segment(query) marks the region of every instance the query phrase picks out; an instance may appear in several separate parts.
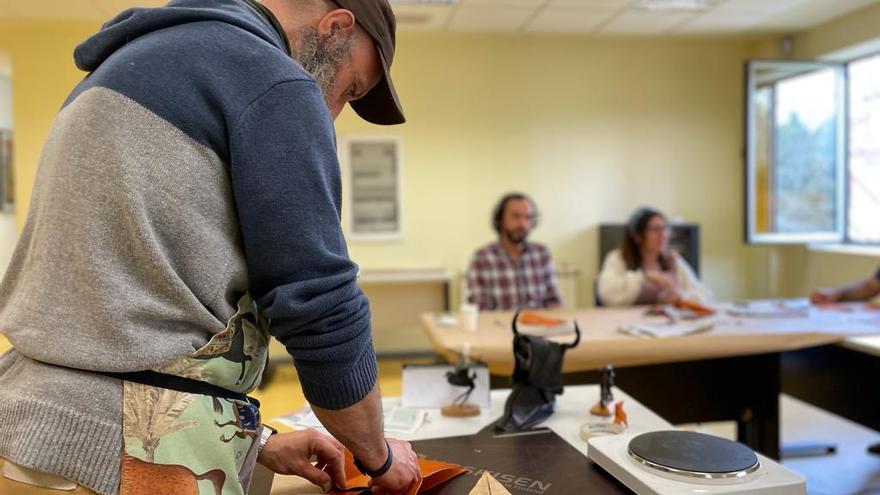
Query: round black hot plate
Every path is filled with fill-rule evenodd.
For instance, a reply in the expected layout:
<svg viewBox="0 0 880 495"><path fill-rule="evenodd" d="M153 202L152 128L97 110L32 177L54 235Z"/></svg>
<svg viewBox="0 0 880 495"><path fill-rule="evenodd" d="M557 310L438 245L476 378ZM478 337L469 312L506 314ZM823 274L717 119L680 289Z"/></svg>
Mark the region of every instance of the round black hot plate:
<svg viewBox="0 0 880 495"><path fill-rule="evenodd" d="M630 442L628 450L630 456L637 462L647 467L659 470L669 474L674 474L692 478L713 479L741 478L757 471L760 465L757 455L749 448L741 444L724 439L700 433L681 431L662 431L648 433L636 436Z"/></svg>

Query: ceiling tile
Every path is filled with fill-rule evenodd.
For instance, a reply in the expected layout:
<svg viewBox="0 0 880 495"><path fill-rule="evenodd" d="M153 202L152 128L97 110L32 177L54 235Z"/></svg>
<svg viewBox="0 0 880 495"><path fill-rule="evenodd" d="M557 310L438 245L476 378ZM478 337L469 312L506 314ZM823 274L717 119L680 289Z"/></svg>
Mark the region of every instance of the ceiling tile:
<svg viewBox="0 0 880 495"><path fill-rule="evenodd" d="M542 12L527 25L525 30L529 32L553 32L586 33L595 31L597 28L617 14L619 10L611 8L599 8L587 10L577 10L553 8L548 8Z"/></svg>
<svg viewBox="0 0 880 495"><path fill-rule="evenodd" d="M794 30L807 29L832 20L848 13L856 11L867 6L880 3L878 0L805 0L794 7L769 17L758 27Z"/></svg>
<svg viewBox="0 0 880 495"><path fill-rule="evenodd" d="M726 0L711 11L716 12L735 12L762 13L769 15L784 11L796 7L800 4L806 3L812 0Z"/></svg>
<svg viewBox="0 0 880 495"><path fill-rule="evenodd" d="M682 24L695 17L694 13L668 12L653 12L638 10L627 10L621 15L615 18L599 31L604 34L622 34L655 35L664 33Z"/></svg>
<svg viewBox="0 0 880 495"><path fill-rule="evenodd" d="M632 4L634 0L551 0L549 4L550 8L562 7L569 8L592 8L596 7L603 8L614 8L618 9L629 8Z"/></svg>
<svg viewBox="0 0 880 495"><path fill-rule="evenodd" d="M448 25L450 30L509 31L519 31L535 13L536 9L530 8L500 8L478 7L469 7L461 5L454 13Z"/></svg>
<svg viewBox="0 0 880 495"><path fill-rule="evenodd" d="M676 28L674 32L679 33L729 33L742 31L746 31L760 23L765 19L765 15L760 13L745 13L723 12L713 11L700 15L693 19Z"/></svg>
<svg viewBox="0 0 880 495"><path fill-rule="evenodd" d="M397 25L399 30L443 30L453 10L451 6L427 5L395 5L394 9L397 19Z"/></svg>
<svg viewBox="0 0 880 495"><path fill-rule="evenodd" d="M460 4L463 6L486 7L509 7L532 8L537 8L546 3L546 0L460 0Z"/></svg>

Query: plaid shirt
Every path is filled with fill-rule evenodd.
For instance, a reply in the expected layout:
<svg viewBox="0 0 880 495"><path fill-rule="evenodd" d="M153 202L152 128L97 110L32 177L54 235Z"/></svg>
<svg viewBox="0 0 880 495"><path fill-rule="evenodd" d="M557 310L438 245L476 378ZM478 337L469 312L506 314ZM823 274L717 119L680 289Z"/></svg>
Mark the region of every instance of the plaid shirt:
<svg viewBox="0 0 880 495"><path fill-rule="evenodd" d="M475 254L468 270L467 279L469 294L468 301L473 304L477 304L481 310L511 310L519 308L543 308L560 304L560 298L555 272L549 252L543 245L526 243L523 252L517 261L513 261L501 245L497 242L479 249Z"/></svg>

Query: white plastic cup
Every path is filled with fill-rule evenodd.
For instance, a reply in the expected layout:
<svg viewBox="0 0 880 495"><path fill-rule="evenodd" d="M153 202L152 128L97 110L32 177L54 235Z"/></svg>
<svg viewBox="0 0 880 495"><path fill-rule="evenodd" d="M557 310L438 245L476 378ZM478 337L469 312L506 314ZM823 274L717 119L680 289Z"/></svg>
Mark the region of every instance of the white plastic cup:
<svg viewBox="0 0 880 495"><path fill-rule="evenodd" d="M476 332L477 330L479 318L479 307L474 304L463 303L460 308L460 316L463 328L468 331L472 332Z"/></svg>

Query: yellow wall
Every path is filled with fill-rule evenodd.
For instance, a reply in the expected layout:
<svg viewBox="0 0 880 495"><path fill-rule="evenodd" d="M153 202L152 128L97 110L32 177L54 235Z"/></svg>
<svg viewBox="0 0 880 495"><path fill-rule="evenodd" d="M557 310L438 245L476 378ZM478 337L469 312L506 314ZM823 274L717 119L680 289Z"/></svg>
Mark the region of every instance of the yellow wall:
<svg viewBox="0 0 880 495"><path fill-rule="evenodd" d="M794 36L794 57L799 58L815 58L821 56L880 38L880 4L876 4L841 17L825 24L798 34Z"/></svg>
<svg viewBox="0 0 880 495"><path fill-rule="evenodd" d="M352 256L364 267L441 266L457 272L465 266L473 248L492 239L488 212L499 195L513 188L533 193L543 212L543 223L533 238L549 244L558 262L574 263L581 269L580 304L588 304L597 267L597 224L623 220L633 208L645 202L703 226L703 267L706 280L725 298L746 296L750 291L749 252L741 243L742 180L741 165L742 62L748 53L746 44L733 40L675 40L404 33L394 73L411 122L399 128L385 129L366 125L346 113L337 124L341 135L398 133L403 141L404 165L405 241L351 245ZM42 141L61 102L81 76L70 60L74 45L97 28L97 24L66 22L0 22L0 50L12 54L18 173L19 221L23 218Z"/></svg>
<svg viewBox="0 0 880 495"><path fill-rule="evenodd" d="M743 42L717 40L654 40L430 34L404 35L395 68L396 79L410 122L399 129L376 129L347 114L338 124L340 135L389 133L402 135L404 150L405 240L401 242L352 244L352 256L366 268L423 265L463 269L474 247L494 238L489 226L489 210L501 194L514 188L532 193L542 210L543 223L533 237L549 244L558 262L574 263L581 269L580 304L588 304L597 267L598 223L623 221L633 208L645 202L703 226L703 266L706 278L724 298L745 296L745 252L741 242L741 119Z"/></svg>
<svg viewBox="0 0 880 495"><path fill-rule="evenodd" d="M73 66L72 53L77 43L99 28L100 23L78 22L44 22L0 20L0 51L10 55L12 63L13 113L15 144L14 154L16 178L16 194L19 225L23 224L24 215L30 199L35 170L41 148L55 114L72 88L84 75Z"/></svg>

